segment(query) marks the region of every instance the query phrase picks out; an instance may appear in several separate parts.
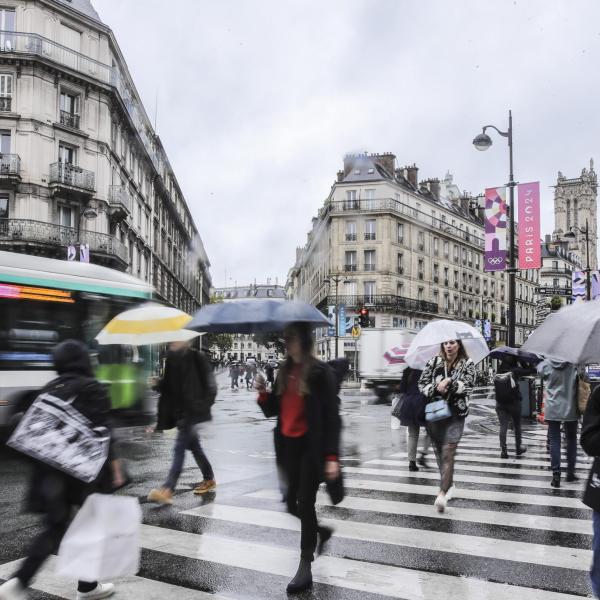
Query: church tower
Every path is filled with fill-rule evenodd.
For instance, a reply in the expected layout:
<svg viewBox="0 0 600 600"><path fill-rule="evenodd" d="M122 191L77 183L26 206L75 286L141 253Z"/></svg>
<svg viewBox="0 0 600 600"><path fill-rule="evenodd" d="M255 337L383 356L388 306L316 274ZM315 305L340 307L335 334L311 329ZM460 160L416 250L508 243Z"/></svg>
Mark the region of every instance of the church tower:
<svg viewBox="0 0 600 600"><path fill-rule="evenodd" d="M587 220L589 227L589 241L590 267L594 270L598 268L597 257L597 176L594 170L593 160L590 160L590 169L583 168L580 177L567 180L559 170L555 192L554 204L555 218L555 228L553 236L555 240L561 240L565 234L574 226L585 230ZM582 265L586 266L586 257L585 236L575 229L577 237L569 243L569 249L580 257Z"/></svg>

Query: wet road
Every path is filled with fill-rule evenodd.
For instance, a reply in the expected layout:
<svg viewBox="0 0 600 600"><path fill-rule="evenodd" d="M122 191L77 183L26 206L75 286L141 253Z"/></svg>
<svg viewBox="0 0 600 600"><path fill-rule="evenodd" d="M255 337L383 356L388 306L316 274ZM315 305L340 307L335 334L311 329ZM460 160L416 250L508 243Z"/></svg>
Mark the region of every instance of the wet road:
<svg viewBox="0 0 600 600"><path fill-rule="evenodd" d="M404 431L390 430L389 407L363 403L368 398L344 393L342 407L344 422L344 465L348 496L342 504L332 508L323 492L318 497L320 519L336 529L324 555L314 562L314 589L298 598L338 599L475 600L565 600L590 594L587 572L591 558L591 512L579 500L582 483L564 484L560 490L551 489L543 426L530 425L525 435L529 451L522 458L499 459L494 411L486 402L474 405L459 451L455 480L458 489L446 513L440 515L432 508L438 486L433 457L430 468L413 474L407 468ZM262 418L252 391L230 391L225 376L219 376L220 390L213 421L203 429L203 444L216 473L217 491L198 498L190 492L201 476L189 455L171 507L157 507L144 501L148 490L161 484L168 469L174 433L150 434L135 428L120 431L122 454L126 457L134 482L123 493L139 497L143 507L142 562L138 576L118 583L117 598L244 598L265 599L286 598L285 588L298 563L299 523L285 512L277 489L272 444L273 423ZM0 470L2 485L1 509L0 579L8 577L37 529L36 518L21 512L27 472L21 460L2 452ZM51 562L36 580L31 598L74 598L74 583L54 577ZM585 478L587 459L581 459L579 476Z"/></svg>

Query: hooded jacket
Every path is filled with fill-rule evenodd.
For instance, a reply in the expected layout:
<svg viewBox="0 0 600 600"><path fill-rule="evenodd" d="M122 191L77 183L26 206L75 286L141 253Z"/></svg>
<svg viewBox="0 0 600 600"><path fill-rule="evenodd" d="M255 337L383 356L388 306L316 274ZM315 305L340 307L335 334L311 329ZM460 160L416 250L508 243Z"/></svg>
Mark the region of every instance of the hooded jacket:
<svg viewBox="0 0 600 600"><path fill-rule="evenodd" d="M94 378L92 367L87 348L83 343L75 340L67 340L56 346L53 352L53 361L58 377L48 383L39 393L47 393L65 400L73 398L72 406L91 421L94 426L106 427L111 433L111 442L108 459L94 482L86 484L41 462L35 461L28 499L28 508L35 512L43 512L55 516L69 510L69 506L80 505L88 494L96 491L109 493L112 489L112 477L109 466L110 461L114 458L114 450L110 419L111 404L105 387Z"/></svg>
<svg viewBox="0 0 600 600"><path fill-rule="evenodd" d="M545 381L546 393L544 416L547 421L578 421L578 414L576 388L577 369L575 365L554 359L547 359L538 365L538 371Z"/></svg>

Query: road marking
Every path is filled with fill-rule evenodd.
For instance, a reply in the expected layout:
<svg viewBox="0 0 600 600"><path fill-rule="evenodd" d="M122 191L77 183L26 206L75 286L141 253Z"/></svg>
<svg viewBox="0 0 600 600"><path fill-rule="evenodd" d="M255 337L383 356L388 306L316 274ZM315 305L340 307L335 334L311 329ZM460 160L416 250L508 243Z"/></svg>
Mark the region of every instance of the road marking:
<svg viewBox="0 0 600 600"><path fill-rule="evenodd" d="M588 535L592 535L592 525L590 519L580 519L551 517L507 512L454 507L451 501L444 513L439 513L433 509L432 504L425 504L386 500L356 496L348 496L336 507L359 511L377 512L386 514L419 517L493 525ZM281 500L281 494L277 489L265 489L245 494L247 497L271 500ZM331 506L331 502L327 494L319 491L317 498L317 503L322 506Z"/></svg>

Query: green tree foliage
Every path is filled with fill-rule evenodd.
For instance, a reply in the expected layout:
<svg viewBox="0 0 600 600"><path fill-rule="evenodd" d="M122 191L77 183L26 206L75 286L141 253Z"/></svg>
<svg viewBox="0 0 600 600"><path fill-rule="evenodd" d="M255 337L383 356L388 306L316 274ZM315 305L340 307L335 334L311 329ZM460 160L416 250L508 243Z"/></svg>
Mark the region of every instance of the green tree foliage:
<svg viewBox="0 0 600 600"><path fill-rule="evenodd" d="M282 339L280 333L261 333L259 334L254 334L253 338L255 343L263 346L268 349L273 349L277 354L284 355L286 351L285 344Z"/></svg>
<svg viewBox="0 0 600 600"><path fill-rule="evenodd" d="M556 311L560 309L562 306L562 300L560 296L553 296L551 299L550 303L551 309L552 311Z"/></svg>
<svg viewBox="0 0 600 600"><path fill-rule="evenodd" d="M212 333L206 335L208 345L209 349L216 346L221 353L226 353L232 349L233 343L233 335L224 333Z"/></svg>

